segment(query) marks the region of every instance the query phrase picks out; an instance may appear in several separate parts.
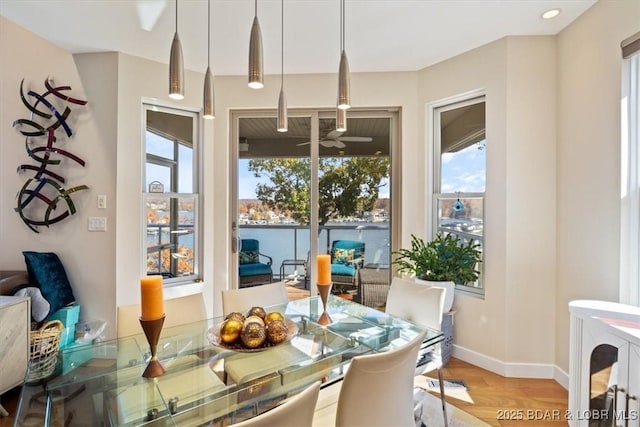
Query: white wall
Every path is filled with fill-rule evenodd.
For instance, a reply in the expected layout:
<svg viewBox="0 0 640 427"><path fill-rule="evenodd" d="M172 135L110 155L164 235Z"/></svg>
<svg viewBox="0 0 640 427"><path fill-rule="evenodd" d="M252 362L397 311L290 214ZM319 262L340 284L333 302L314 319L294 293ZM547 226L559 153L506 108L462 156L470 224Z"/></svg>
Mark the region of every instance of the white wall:
<svg viewBox="0 0 640 427"><path fill-rule="evenodd" d="M26 269L22 254L23 250L55 252L63 263L76 298L81 304L81 317L111 320L115 305L115 226L115 153L114 122L107 123L107 129L101 129L95 116L116 108L111 99L103 98L101 93L87 92L71 55L0 16L0 131L0 264L0 270ZM13 210L16 204L16 195L31 173L16 174L17 165L25 163L34 164L26 154L23 137L10 124L17 118L28 118L29 114L19 97L20 80L25 78L25 89L32 89L40 93L44 91L44 81L49 76L58 85L69 85L72 89L68 95L89 101L86 106L71 105L70 121L74 135L68 141L59 134L57 145L77 155L87 163L85 169L65 159L60 168L51 167L67 179L67 187L86 184L90 189L71 194L77 209L76 214L49 228L39 227L40 233L36 234L28 229ZM87 232L88 216L103 216L107 218L107 232ZM109 92L115 88L114 73L105 68L101 92ZM99 194L107 195L107 209L97 209L97 198Z"/></svg>
<svg viewBox="0 0 640 427"><path fill-rule="evenodd" d="M419 80L419 95L425 114L429 114L429 104L482 88L486 94L487 146L487 175L485 209L485 298L481 299L458 293L454 305L457 310L454 329L455 343L461 348L481 353L484 357L505 362L553 364L554 328L555 266L555 47L553 37L508 37L422 70ZM423 132L427 135L433 131L424 125ZM502 369L486 365L492 370Z"/></svg>
<svg viewBox="0 0 640 427"><path fill-rule="evenodd" d="M557 37L558 58L557 137L558 183L557 244L558 258L556 324L557 333L556 364L568 373L569 359L569 327L568 302L575 299L600 299L618 302L619 284L620 151L621 57L620 42L640 30L640 1L636 0L599 1Z"/></svg>

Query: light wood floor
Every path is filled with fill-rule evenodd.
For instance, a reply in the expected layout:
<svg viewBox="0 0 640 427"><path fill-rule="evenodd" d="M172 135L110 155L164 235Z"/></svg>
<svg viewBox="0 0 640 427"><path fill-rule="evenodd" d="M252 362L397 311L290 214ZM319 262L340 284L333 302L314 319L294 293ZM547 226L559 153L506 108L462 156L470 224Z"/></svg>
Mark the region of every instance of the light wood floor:
<svg viewBox="0 0 640 427"><path fill-rule="evenodd" d="M462 394L459 398L447 396L446 400L453 405L481 419L492 426L515 426L538 427L547 426L551 427L569 425L565 419L568 402L568 391L555 381L550 379L538 379L506 378L452 357L444 368L443 375L445 379L463 379L467 386L467 395Z"/></svg>

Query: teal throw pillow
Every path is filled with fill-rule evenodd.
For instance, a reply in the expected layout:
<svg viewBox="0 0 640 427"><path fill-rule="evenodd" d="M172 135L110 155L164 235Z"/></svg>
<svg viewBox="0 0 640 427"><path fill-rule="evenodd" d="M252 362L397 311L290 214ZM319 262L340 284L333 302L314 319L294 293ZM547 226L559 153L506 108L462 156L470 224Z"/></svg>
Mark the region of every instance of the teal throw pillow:
<svg viewBox="0 0 640 427"><path fill-rule="evenodd" d="M56 254L51 252L45 253L26 251L23 252L31 284L37 286L40 290L45 299L49 302L51 314L72 303L76 302L65 270L60 260Z"/></svg>
<svg viewBox="0 0 640 427"><path fill-rule="evenodd" d="M355 249L334 249L334 258L333 263L338 264L349 264L354 258L355 253Z"/></svg>
<svg viewBox="0 0 640 427"><path fill-rule="evenodd" d="M240 264L245 264L258 263L259 261L259 256L258 252L254 251L241 251L239 254L239 260Z"/></svg>

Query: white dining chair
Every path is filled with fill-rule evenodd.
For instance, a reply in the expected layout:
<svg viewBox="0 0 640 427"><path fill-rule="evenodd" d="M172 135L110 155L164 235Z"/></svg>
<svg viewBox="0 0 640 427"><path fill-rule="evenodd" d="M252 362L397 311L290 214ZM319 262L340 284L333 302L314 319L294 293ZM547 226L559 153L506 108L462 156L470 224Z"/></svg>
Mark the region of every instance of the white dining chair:
<svg viewBox="0 0 640 427"><path fill-rule="evenodd" d="M414 417L413 394L414 374L418 352L427 332L421 332L407 344L385 352L357 356L352 359L343 380L322 390L320 394L313 422L313 427L351 427L366 426L370 427L409 426L415 425Z"/></svg>
<svg viewBox="0 0 640 427"><path fill-rule="evenodd" d="M254 306L267 306L279 304L286 304L288 301L288 297L285 282L281 282L236 289L228 289L222 291L222 302L223 312L225 315L233 312L239 312L245 315L248 310Z"/></svg>
<svg viewBox="0 0 640 427"><path fill-rule="evenodd" d="M418 324L433 329L440 330L442 321L445 295L445 288L429 286L406 279L394 277L390 286L385 311L389 314ZM443 378L442 373L443 365L439 345L432 350L420 356L415 374L419 375L436 370L438 375L441 402L444 420L444 427L448 426Z"/></svg>
<svg viewBox="0 0 640 427"><path fill-rule="evenodd" d="M203 320L207 318L203 294L197 293L190 295L164 300L165 321L162 328L165 328ZM139 320L141 309L139 304L117 306L117 337L123 337L143 333Z"/></svg>
<svg viewBox="0 0 640 427"><path fill-rule="evenodd" d="M304 390L293 396L285 400L276 407L256 416L238 423L232 424L229 426L238 427L271 427L275 426L282 427L300 427L311 426L320 389L320 381L317 381Z"/></svg>

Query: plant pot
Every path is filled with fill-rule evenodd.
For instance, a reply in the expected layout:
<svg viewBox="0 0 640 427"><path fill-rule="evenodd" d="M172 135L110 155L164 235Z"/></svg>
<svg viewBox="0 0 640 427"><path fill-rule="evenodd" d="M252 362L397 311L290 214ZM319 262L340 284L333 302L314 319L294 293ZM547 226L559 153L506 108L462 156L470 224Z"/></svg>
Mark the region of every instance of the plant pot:
<svg viewBox="0 0 640 427"><path fill-rule="evenodd" d="M451 309L453 304L455 293L455 283L452 281L431 281L415 278L415 282L423 284L427 286L441 287L445 289L445 293L443 310L443 314L448 313Z"/></svg>

